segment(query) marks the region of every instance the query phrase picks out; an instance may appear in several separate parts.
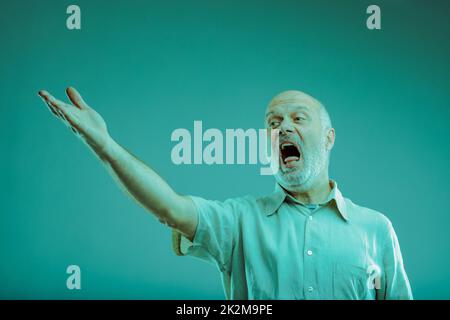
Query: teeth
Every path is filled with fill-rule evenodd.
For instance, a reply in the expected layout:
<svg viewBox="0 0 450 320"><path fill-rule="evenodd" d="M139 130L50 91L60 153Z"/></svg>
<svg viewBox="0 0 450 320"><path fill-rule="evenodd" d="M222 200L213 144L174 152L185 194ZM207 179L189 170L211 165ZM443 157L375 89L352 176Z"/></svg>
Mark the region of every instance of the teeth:
<svg viewBox="0 0 450 320"><path fill-rule="evenodd" d="M285 147L290 146L294 146L294 144L290 143L282 143L281 147L282 151Z"/></svg>
<svg viewBox="0 0 450 320"><path fill-rule="evenodd" d="M287 163L293 161L298 161L299 159L300 158L293 156L289 156L291 157L286 157L288 158L284 159L284 163Z"/></svg>

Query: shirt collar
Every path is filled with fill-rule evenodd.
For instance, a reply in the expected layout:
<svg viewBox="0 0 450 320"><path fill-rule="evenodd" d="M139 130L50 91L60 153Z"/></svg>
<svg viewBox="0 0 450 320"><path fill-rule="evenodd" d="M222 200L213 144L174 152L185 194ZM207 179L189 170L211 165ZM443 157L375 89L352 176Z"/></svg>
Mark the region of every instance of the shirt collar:
<svg viewBox="0 0 450 320"><path fill-rule="evenodd" d="M262 204L265 214L269 216L277 212L277 211L283 202L289 200L294 202L301 203L300 202L287 193L277 182L275 186L275 191L269 196L262 199ZM330 185L332 189L326 200L319 204L324 205L332 201L336 206L340 214L344 220L348 221L349 219L346 204L341 192L338 188L336 181L330 179Z"/></svg>

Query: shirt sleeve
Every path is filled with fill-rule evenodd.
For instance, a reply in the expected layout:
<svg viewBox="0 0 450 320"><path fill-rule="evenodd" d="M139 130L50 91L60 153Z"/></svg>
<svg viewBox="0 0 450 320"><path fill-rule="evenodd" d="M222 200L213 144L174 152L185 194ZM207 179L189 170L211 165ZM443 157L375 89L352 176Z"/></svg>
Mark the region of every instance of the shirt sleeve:
<svg viewBox="0 0 450 320"><path fill-rule="evenodd" d="M384 248L383 255L384 272L381 293L378 298L380 299L401 300L412 300L413 298L411 287L404 267L403 260L397 236L391 223L389 221L388 230L388 237Z"/></svg>
<svg viewBox="0 0 450 320"><path fill-rule="evenodd" d="M237 239L238 228L238 214L242 211L241 207L242 203L239 199L229 199L223 202L208 200L198 197L190 196L196 207L198 215L198 222L194 238L192 242L177 231L173 229L173 244L175 252L179 255L190 255L214 264L223 272L231 270L231 259Z"/></svg>

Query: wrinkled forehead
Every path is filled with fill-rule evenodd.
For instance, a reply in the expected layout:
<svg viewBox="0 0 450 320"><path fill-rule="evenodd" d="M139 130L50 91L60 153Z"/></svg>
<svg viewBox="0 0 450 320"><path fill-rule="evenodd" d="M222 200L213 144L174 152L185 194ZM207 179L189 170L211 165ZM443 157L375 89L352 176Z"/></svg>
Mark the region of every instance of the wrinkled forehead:
<svg viewBox="0 0 450 320"><path fill-rule="evenodd" d="M317 113L320 106L320 102L314 98L300 91L287 91L279 94L272 99L268 106L266 110L266 117L272 114L280 114L293 112L298 110L302 110L313 113Z"/></svg>

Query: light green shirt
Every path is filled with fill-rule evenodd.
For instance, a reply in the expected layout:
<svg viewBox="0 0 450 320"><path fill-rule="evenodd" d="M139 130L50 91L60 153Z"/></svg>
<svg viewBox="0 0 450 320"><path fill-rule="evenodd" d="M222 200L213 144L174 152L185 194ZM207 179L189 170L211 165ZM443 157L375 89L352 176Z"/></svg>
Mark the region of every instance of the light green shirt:
<svg viewBox="0 0 450 320"><path fill-rule="evenodd" d="M207 200L197 197L191 197L198 209L198 223L193 243L174 230L173 239L174 248L178 255L190 255L211 262L217 266L221 272L226 299L412 299L411 289L404 267L397 237L390 221L381 213L355 204L349 199L343 197L334 180L330 180L331 191L326 201L317 205L304 205L288 194L278 184L273 194L263 197L248 196L230 199L223 202Z"/></svg>

